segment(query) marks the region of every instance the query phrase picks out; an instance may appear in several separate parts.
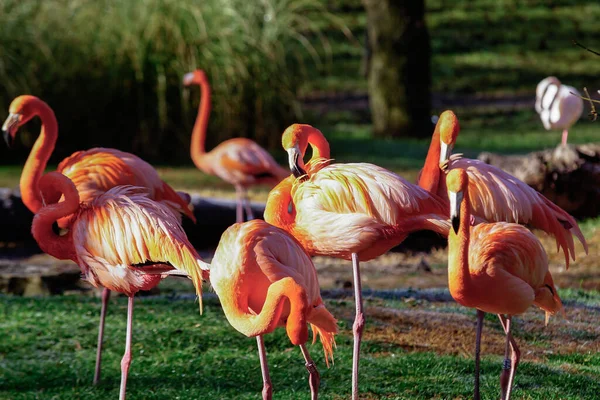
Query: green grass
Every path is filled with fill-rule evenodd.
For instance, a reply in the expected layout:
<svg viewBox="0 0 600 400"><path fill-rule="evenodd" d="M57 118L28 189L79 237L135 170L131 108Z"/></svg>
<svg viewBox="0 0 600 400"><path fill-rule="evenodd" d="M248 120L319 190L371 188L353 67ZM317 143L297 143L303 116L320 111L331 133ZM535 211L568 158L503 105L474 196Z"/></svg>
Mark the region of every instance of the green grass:
<svg viewBox="0 0 600 400"><path fill-rule="evenodd" d="M107 321L102 383L97 388L91 385L94 361L99 304L98 299L75 296L40 298L3 297L0 306L0 325L3 336L0 346L0 399L104 399L117 397L120 378L120 359L122 355L125 332L126 301L123 297L111 300ZM216 300L207 300L204 315L198 315L197 303L191 300L170 300L163 298L140 298L136 302L132 351L133 357L128 388L128 399L254 399L259 398L262 385L254 340L241 335L229 326ZM370 398L410 399L451 398L466 399L471 397L473 363L469 356L438 355L432 352L409 352L395 344L373 339L366 333L361 362L361 393ZM524 361L519 367L514 397L521 399L593 399L600 390L600 359L597 354L582 352L575 354L551 354L546 363ZM265 337L275 397L281 399L309 398L306 372L300 352L290 344L282 328ZM321 374L321 394L323 399L349 399L351 355L350 321L343 320L338 323L342 329L335 355L335 365L327 370L319 345L308 346ZM482 393L485 399L497 395L500 356L484 354L482 366ZM336 313L351 312L352 302L333 301L329 304Z"/></svg>

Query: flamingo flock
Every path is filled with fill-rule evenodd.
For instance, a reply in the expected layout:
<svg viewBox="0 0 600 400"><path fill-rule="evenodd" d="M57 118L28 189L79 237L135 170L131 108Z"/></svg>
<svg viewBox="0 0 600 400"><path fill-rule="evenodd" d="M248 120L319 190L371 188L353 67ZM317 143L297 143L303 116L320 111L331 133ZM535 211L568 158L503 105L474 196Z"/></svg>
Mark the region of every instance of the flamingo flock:
<svg viewBox="0 0 600 400"><path fill-rule="evenodd" d="M565 256L566 267L575 256L575 237L587 252L587 243L574 218L518 179L494 167L452 153L460 128L456 115L449 110L440 115L417 185L390 171L368 163L333 163L328 142L320 130L307 124L293 124L282 133L282 145L288 156L289 171L277 164L268 152L249 139L239 138L226 141L206 153L205 142L211 105L209 80L203 71L197 70L184 76L184 85L200 85L201 97L198 115L191 137L191 159L200 170L217 176L235 187L237 196L236 221L223 234L210 264L203 261L187 238L181 224L182 213L195 221L188 194L177 192L159 178L155 169L137 156L112 149L98 148L77 152L60 163L56 171L43 174L58 137L58 124L50 106L34 96L20 96L12 102L3 130L8 145L14 141L18 128L37 115L42 121L42 129L25 164L20 183L23 202L34 214L31 233L44 253L79 264L83 279L103 291L94 384L99 382L104 321L110 290L128 295L126 343L121 365L120 400L125 400L131 353L134 294L152 288L168 276L179 275L192 279L202 310L202 284L209 283L218 297L226 317L232 327L247 337L256 337L263 382L262 399L272 399L273 393L263 336L283 326L291 343L299 348L308 371L311 400L319 397L320 375L306 345L309 324L315 338L320 338L328 367L332 361L338 324L321 299L318 276L310 256L323 255L352 261L356 310L352 333L354 338L351 384L351 399L358 399L360 347L366 319L363 308L359 262L376 258L402 242L412 232L428 229L448 238L448 279L450 293L459 305L477 309L474 398L479 399L479 357L484 312L497 314L506 336L506 348L500 382L502 400L509 400L521 353L511 332L512 319L534 304L546 312L546 318L564 309L548 267L548 257L541 243L528 228L539 229L554 237ZM255 184L275 185L268 197L263 220L254 220L245 190ZM313 156L305 163L304 156L310 145Z"/></svg>

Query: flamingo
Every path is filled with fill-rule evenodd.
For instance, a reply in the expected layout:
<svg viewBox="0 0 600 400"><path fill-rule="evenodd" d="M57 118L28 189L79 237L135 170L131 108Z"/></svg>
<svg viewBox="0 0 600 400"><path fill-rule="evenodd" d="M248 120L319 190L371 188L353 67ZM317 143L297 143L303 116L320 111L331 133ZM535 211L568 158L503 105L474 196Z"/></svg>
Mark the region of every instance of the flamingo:
<svg viewBox="0 0 600 400"><path fill-rule="evenodd" d="M202 279L208 279L208 271L202 269L199 256L188 240L177 218L165 204L151 200L147 188L128 186L117 186L100 195L87 204L81 204L77 189L70 179L58 172L51 172L42 176L38 183L41 193L57 192L64 196L64 201L42 207L34 216L31 233L43 251L59 259L69 259L79 264L84 279L96 287L100 285L110 290L119 292L129 296L125 353L121 362L120 400L125 400L127 379L131 360L131 348L134 295L140 290L148 290L155 286L167 275L180 273L191 278L201 302ZM59 236L53 232L52 226L55 221L70 214L74 214L69 232L65 235Z"/></svg>
<svg viewBox="0 0 600 400"><path fill-rule="evenodd" d="M198 114L192 133L190 150L192 159L197 168L204 172L218 177L234 186L236 190L237 203L236 214L236 221L241 223L244 219L242 206L244 207L249 220L254 218L247 195L247 188L254 185L265 184L275 185L290 174L276 162L269 153L255 142L246 138L235 138L227 140L221 143L210 152L206 152L205 147L206 134L211 106L211 90L206 73L198 69L184 75L183 82L186 87L195 84L200 85L201 97Z"/></svg>
<svg viewBox="0 0 600 400"><path fill-rule="evenodd" d="M288 154L290 167L294 175L283 180L269 194L264 215L266 221L291 233L311 255L323 255L352 260L356 309L356 315L353 327L354 340L352 384L352 399L358 398L358 370L360 347L364 321L359 262L369 260L383 254L403 241L409 233L421 230L432 230L446 236L450 228L445 204L434 195L381 167L367 163L329 164L329 146L321 131L309 125L293 124L283 134L282 143ZM305 166L303 158L309 143L314 151L311 159Z"/></svg>
<svg viewBox="0 0 600 400"><path fill-rule="evenodd" d="M562 135L561 146L567 146L568 131L572 125L576 123L581 116L583 111L583 100L577 90L573 87L564 85L553 75L542 80L536 87L536 96L535 109L539 116L546 130L563 130Z"/></svg>
<svg viewBox="0 0 600 400"><path fill-rule="evenodd" d="M285 326L289 338L292 343L299 346L306 362L306 367L310 374L311 399L318 399L319 374L305 346L308 337L307 322L311 325L313 332L313 344L318 335L322 343L327 364L333 359L334 336L337 331L336 320L325 307L321 298L316 270L309 256L297 241L286 232L261 220L253 220L245 223L237 223L228 228L222 236L210 266L210 282L219 298L226 317L233 327L248 337L256 336L263 379L263 399L271 399L272 389L262 335L273 331L276 327Z"/></svg>
<svg viewBox="0 0 600 400"><path fill-rule="evenodd" d="M471 226L471 209L473 202L471 195L470 175L463 168L455 168L446 176L452 226L448 241L448 265L449 289L453 298L461 305L477 309L476 361L475 366L475 399L479 399L479 354L483 317L485 312L497 314L506 333L506 346L504 366L501 377L502 399L509 400L516 369L520 359L520 351L510 332L512 316L524 313L533 304L546 311L546 324L550 315L562 310L562 304L558 295L548 268L548 260L545 250L537 238L526 228L518 224L503 222L487 223ZM509 344L512 354L508 360Z"/></svg>
<svg viewBox="0 0 600 400"><path fill-rule="evenodd" d="M133 154L109 148L93 148L89 150L75 152L58 165L57 171L62 173L73 181L78 191L80 199L86 205L110 188L121 185L134 185L148 188L152 199L163 202L167 206L179 217L179 213L183 213L196 222L193 212L188 206L190 199L186 193L177 193L168 184L161 180L156 170L149 164ZM39 180L55 147L58 134L58 124L53 110L42 99L29 95L23 95L14 99L9 108L9 115L2 127L5 140L9 148L14 141L19 128L36 116L40 118L42 123L41 131L25 164L20 181L20 189L23 202L31 212L36 213L42 208L43 204L39 188ZM105 287L102 293L101 313L98 340L97 359L93 383L97 384L100 379L101 356L105 319L110 293ZM56 221L59 227L68 228L74 215L68 215ZM45 200L52 202L57 201L56 192L48 187Z"/></svg>
<svg viewBox="0 0 600 400"><path fill-rule="evenodd" d="M460 128L456 115L448 110L441 114L435 129L426 159L418 181L419 186L432 193L436 194L448 204L448 198L444 174L456 168L465 169L469 176L469 185L472 213L476 222L498 222L502 221L529 225L533 228L541 230L556 238L557 248L562 248L565 255L566 268L569 266L569 254L575 261L575 253L573 236L577 237L587 253L587 243L575 219L541 194L523 182L502 170L478 160L463 158L460 154L450 155L456 142Z"/></svg>

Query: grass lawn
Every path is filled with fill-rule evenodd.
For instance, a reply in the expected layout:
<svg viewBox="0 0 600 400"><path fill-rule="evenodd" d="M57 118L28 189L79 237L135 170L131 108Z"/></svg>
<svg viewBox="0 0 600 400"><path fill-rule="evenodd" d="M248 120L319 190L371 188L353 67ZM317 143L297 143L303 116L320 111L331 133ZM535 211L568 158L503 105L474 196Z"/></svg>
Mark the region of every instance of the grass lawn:
<svg viewBox="0 0 600 400"><path fill-rule="evenodd" d="M79 295L44 298L23 298L3 297L0 306L0 323L3 339L0 343L0 399L96 399L117 398L120 378L120 360L124 347L126 298L111 299L107 321L102 383L97 388L91 385L94 363L99 300ZM205 313L200 317L195 300L161 298L139 298L134 314L133 359L128 387L128 399L259 399L262 385L254 339L246 338L229 326L215 298L206 301ZM472 394L474 312L457 306L452 302L431 301L415 292L414 296L398 298L369 297L366 303L367 323L361 368L361 391L363 398L412 399L469 399ZM600 390L600 363L597 321L600 314L600 294L596 292L567 291L563 295L569 307L569 323L557 317L544 329L542 312L533 309L517 320L515 335L523 351L523 361L518 370L514 399L594 399ZM334 366L326 369L320 345L308 346L321 374L322 399L344 399L350 397L351 339L353 304L351 299L328 299L326 304L338 319L341 333L338 337ZM306 372L299 349L291 345L282 328L265 337L275 397L281 399L309 398ZM484 330L482 373L482 398L497 397L503 343L500 325L493 316L488 316Z"/></svg>

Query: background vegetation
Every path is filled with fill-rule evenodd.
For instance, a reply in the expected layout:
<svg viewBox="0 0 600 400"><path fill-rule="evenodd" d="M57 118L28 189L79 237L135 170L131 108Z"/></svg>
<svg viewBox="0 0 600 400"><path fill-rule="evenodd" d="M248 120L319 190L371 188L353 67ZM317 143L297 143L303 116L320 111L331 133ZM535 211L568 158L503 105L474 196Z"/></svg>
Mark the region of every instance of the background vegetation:
<svg viewBox="0 0 600 400"><path fill-rule="evenodd" d="M360 72L366 19L360 0L265 0L261 2L208 0L146 0L131 2L112 0L6 0L0 3L0 115L3 119L12 98L28 92L44 98L56 111L61 133L53 161L57 161L76 150L99 145L132 151L154 163L189 164L188 143L199 97L198 89L183 90L180 77L197 66L208 70L214 91L208 147L231 136L249 136L274 149L282 128L299 119L324 127L344 122L368 124L369 118L366 106L350 112L327 115L326 121L321 113L296 101L325 94L366 94L366 80ZM600 16L600 4L593 0L528 1L506 0L428 0L427 22L432 40L432 79L436 112L452 104L467 127L472 118L498 117L498 110L467 105L463 101L466 95L495 96L532 95L538 80L552 73L575 87L600 87L600 64L597 58L570 43L574 38L592 47L600 41L596 22ZM24 159L40 127L32 122L23 136L24 145L11 153L0 145L0 163L19 163ZM369 138L370 127L358 129ZM452 103L439 101L440 96Z"/></svg>

